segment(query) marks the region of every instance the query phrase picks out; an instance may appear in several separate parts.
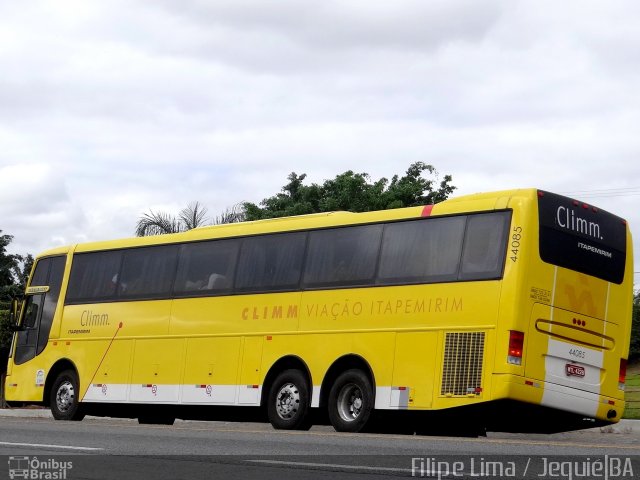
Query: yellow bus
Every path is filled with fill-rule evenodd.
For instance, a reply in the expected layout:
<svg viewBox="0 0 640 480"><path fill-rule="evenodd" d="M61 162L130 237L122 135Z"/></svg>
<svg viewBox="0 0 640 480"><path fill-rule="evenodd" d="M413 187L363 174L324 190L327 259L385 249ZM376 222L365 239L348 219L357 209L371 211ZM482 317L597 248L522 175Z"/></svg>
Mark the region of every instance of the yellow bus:
<svg viewBox="0 0 640 480"><path fill-rule="evenodd" d="M177 234L82 244L50 250L37 257L24 298L15 301L12 311L15 331L5 384L6 401L48 404L55 419L78 420L88 413L131 412L142 422L166 423L215 406L262 407L275 429L306 429L311 425L311 412L326 412L335 430L356 432L366 427L373 413L385 411L427 411L497 405L503 402L607 422L618 422L624 408L624 380L630 340L633 270L631 234L625 220L588 204L542 190L522 189L457 197L434 205L364 213L335 212L200 228Z"/></svg>

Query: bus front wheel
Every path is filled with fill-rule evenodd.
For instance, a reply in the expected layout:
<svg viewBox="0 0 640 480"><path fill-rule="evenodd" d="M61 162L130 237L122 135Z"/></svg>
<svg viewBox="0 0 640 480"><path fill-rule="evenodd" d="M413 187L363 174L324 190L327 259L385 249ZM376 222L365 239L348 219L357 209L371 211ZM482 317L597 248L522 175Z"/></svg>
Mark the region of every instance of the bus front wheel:
<svg viewBox="0 0 640 480"><path fill-rule="evenodd" d="M284 371L278 375L272 384L268 395L267 412L268 418L273 427L277 429L292 430L308 430L311 426L309 419L309 389L307 380L304 374L300 370L292 369Z"/></svg>
<svg viewBox="0 0 640 480"><path fill-rule="evenodd" d="M344 372L337 378L329 394L328 414L331 423L337 432L358 432L364 429L370 417L374 404L373 390L369 379L365 373L355 368Z"/></svg>
<svg viewBox="0 0 640 480"><path fill-rule="evenodd" d="M78 377L75 371L71 370L67 370L58 375L52 387L50 395L50 406L53 417L57 420L68 420L79 421L83 419L84 415L79 400L79 384Z"/></svg>

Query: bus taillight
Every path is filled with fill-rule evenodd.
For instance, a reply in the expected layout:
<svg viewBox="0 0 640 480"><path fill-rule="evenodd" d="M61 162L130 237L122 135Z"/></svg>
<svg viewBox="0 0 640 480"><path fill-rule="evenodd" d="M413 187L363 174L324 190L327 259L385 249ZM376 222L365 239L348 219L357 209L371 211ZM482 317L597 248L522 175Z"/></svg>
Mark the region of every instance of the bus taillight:
<svg viewBox="0 0 640 480"><path fill-rule="evenodd" d="M518 365L522 365L522 358L524 342L524 333L519 331L511 330L509 338L509 345L507 361L509 364Z"/></svg>
<svg viewBox="0 0 640 480"><path fill-rule="evenodd" d="M624 390L625 388L626 375L627 363L627 359L622 358L620 359L619 376L619 390Z"/></svg>

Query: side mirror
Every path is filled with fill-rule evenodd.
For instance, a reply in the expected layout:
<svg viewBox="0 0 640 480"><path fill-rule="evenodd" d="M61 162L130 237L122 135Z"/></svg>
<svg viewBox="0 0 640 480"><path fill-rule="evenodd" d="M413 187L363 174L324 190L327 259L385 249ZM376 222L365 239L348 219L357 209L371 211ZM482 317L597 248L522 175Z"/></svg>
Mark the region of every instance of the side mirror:
<svg viewBox="0 0 640 480"><path fill-rule="evenodd" d="M23 331L34 327L37 321L40 308L40 302L34 302L34 298L39 297L47 293L51 287L48 286L31 286L26 288L25 295L12 299L11 303L10 320L10 329L14 331Z"/></svg>
<svg viewBox="0 0 640 480"><path fill-rule="evenodd" d="M19 308L22 300L21 298L11 298L11 305L9 319L9 326L12 331L19 331L23 329L20 324L19 312L20 312Z"/></svg>

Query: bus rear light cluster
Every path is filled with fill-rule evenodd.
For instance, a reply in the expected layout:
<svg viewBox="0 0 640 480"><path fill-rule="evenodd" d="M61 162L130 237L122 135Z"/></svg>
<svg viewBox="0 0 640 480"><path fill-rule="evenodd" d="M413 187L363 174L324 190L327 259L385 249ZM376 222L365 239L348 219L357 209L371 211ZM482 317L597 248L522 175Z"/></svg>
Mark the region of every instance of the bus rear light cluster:
<svg viewBox="0 0 640 480"><path fill-rule="evenodd" d="M620 359L619 376L619 387L618 385L619 390L625 390L626 375L627 363L627 359L622 358Z"/></svg>
<svg viewBox="0 0 640 480"><path fill-rule="evenodd" d="M509 341L507 361L509 364L518 365L522 365L522 360L524 341L524 333L519 331L511 330L510 332Z"/></svg>

